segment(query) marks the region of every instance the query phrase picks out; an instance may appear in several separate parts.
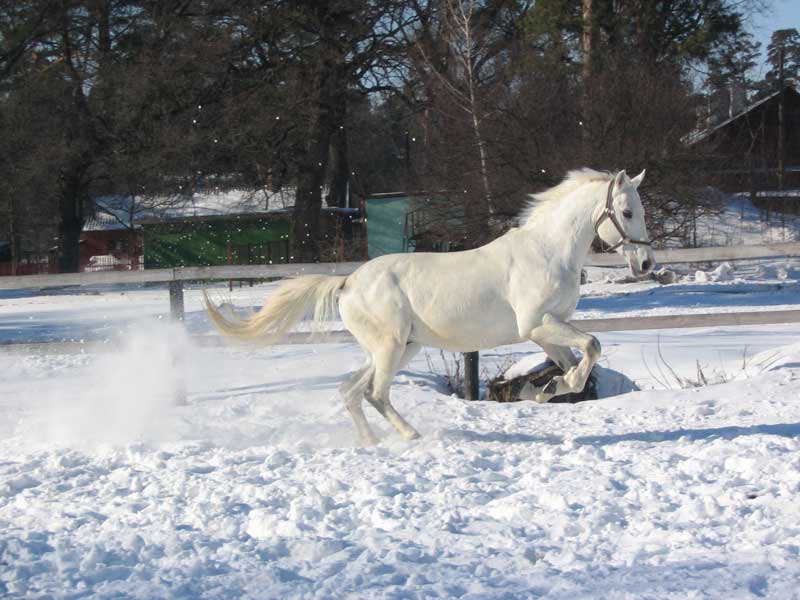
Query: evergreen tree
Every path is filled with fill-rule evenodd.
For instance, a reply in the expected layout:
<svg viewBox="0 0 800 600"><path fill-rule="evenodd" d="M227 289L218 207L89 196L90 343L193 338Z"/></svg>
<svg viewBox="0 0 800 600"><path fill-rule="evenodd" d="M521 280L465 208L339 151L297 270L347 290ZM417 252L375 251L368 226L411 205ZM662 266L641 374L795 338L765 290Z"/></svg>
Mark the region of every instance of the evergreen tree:
<svg viewBox="0 0 800 600"><path fill-rule="evenodd" d="M718 122L731 117L740 112L746 107L757 84L752 77L753 70L757 64L760 51L760 43L754 41L752 34L746 31L738 30L723 37L719 45L710 54L708 60L709 74L706 81L706 86L708 101L708 119L713 122Z"/></svg>
<svg viewBox="0 0 800 600"><path fill-rule="evenodd" d="M772 90L776 90L780 84L781 68L782 70L784 83L797 85L800 81L800 34L796 28L773 31L770 43L767 48L767 62L771 66L765 77L765 79Z"/></svg>

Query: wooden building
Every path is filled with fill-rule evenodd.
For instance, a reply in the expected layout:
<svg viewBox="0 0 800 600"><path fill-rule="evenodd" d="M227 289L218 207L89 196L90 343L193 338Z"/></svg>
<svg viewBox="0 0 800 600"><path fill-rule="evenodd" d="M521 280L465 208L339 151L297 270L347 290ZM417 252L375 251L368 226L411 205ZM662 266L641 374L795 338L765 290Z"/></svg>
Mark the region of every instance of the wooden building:
<svg viewBox="0 0 800 600"><path fill-rule="evenodd" d="M702 166L711 176L711 184L726 192L750 192L753 197L757 197L757 192L796 189L800 188L800 94L791 86L786 86L750 106L735 116L705 130L690 135L686 140L689 145L701 147L708 162Z"/></svg>
<svg viewBox="0 0 800 600"><path fill-rule="evenodd" d="M143 241L141 229L104 213L100 213L86 220L82 231L79 244L80 271L131 270L137 270L141 268L141 260L143 253Z"/></svg>

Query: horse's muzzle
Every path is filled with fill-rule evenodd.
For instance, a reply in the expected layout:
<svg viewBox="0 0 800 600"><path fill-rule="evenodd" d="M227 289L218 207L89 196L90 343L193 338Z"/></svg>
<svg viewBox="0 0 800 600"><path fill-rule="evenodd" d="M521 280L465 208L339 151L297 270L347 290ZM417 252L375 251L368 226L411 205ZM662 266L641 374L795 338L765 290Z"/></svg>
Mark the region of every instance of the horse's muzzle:
<svg viewBox="0 0 800 600"><path fill-rule="evenodd" d="M646 275L652 272L655 267L655 260L652 249L648 246L638 246L635 251L625 253L629 266L633 275L638 277Z"/></svg>

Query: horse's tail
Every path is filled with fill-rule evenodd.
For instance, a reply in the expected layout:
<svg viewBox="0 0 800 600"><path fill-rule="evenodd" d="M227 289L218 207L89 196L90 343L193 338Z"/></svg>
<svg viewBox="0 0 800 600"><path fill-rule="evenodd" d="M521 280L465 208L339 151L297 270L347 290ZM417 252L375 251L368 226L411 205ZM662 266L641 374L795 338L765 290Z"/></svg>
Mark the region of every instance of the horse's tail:
<svg viewBox="0 0 800 600"><path fill-rule="evenodd" d="M209 299L208 294L204 291L206 309L213 323L220 332L230 337L245 340L255 340L267 344L274 344L281 340L293 325L300 321L307 314L312 313L314 321L325 321L335 318L337 310L337 293L345 284L347 276L308 275L292 279L282 284L268 300L258 313L249 318L241 318L223 315L219 308Z"/></svg>

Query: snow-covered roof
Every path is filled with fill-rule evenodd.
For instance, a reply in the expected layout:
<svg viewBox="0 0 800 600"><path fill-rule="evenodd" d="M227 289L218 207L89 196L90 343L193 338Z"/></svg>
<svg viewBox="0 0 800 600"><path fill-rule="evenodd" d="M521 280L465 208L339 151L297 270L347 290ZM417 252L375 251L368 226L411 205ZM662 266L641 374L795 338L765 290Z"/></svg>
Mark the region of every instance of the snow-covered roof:
<svg viewBox="0 0 800 600"><path fill-rule="evenodd" d="M89 217L84 221L83 231L87 232L94 231L109 231L129 229L129 220L122 215L118 218L105 212L97 211L95 215Z"/></svg>
<svg viewBox="0 0 800 600"><path fill-rule="evenodd" d="M96 208L95 215L86 220L83 231L103 231L129 228L144 220L159 220L193 218L217 216L253 215L286 210L294 205L295 192L293 188L271 193L265 190L242 189L224 190L215 189L202 191L186 195L133 198L129 196L119 195L102 196L94 198Z"/></svg>

